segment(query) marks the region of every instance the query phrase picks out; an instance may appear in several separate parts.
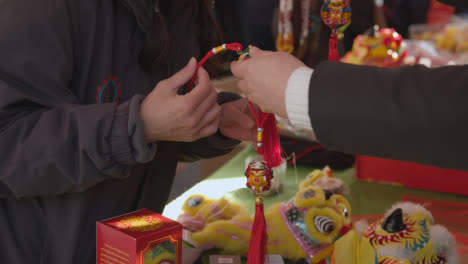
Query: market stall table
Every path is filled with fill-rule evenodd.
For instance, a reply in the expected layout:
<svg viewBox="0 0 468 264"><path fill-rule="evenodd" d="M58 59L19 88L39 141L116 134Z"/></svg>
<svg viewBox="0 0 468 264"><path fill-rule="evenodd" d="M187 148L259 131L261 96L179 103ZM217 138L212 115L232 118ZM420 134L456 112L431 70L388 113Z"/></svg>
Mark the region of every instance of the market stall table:
<svg viewBox="0 0 468 264"><path fill-rule="evenodd" d="M407 188L403 186L373 182L360 181L354 177L355 171L353 167L345 170L333 170L334 176L342 180L347 184L349 191L346 197L351 204L353 221L364 218L371 220L379 219L384 212L393 204L398 201L407 200L425 204L434 215L436 223L444 225L455 235L460 256L460 263L468 263L468 196L464 196ZM245 185L246 181L244 174L247 159L256 155L253 147L248 146L222 167L209 177L197 184L169 203L165 208L163 215L175 220L181 212L181 208L185 200L193 194L202 194L210 198L219 198L223 196L229 200L245 205L253 215L255 209L253 205L255 197ZM280 180L284 183L282 192L276 195L265 198L265 209L275 203L287 200L294 196L298 190L298 185L313 169L322 169L317 167L297 166L297 169L290 165L284 175L275 175L275 178Z"/></svg>

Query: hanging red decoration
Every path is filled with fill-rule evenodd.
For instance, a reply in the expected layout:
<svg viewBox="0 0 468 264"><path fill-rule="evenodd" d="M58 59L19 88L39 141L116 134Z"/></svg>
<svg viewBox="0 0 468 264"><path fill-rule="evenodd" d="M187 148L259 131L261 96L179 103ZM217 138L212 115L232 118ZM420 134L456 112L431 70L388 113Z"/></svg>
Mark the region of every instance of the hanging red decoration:
<svg viewBox="0 0 468 264"><path fill-rule="evenodd" d="M247 180L247 186L254 191L256 195L255 204L256 208L254 222L252 229L248 255L248 264L264 264L267 253L267 238L266 223L264 213L262 193L269 190L273 176L272 168L280 165L283 161L281 148L279 142L279 133L276 121L276 117L272 114L263 112L260 108L255 106L249 101L247 101L255 118L258 130L256 147L260 160L250 163L245 173ZM233 43L229 44L224 44L215 48L208 52L204 58L198 64L196 70L187 90L191 91L199 68L213 55L225 50L230 50L238 52L240 61L244 60L250 57L250 47L243 51L240 43Z"/></svg>
<svg viewBox="0 0 468 264"><path fill-rule="evenodd" d="M262 192L270 190L271 182L273 178L273 171L267 164L265 161L256 161L249 164L245 173L247 180L247 186L256 193L255 208L255 216L252 228L251 237L249 247L247 264L264 264L267 253L267 237L266 222L264 212Z"/></svg>
<svg viewBox="0 0 468 264"><path fill-rule="evenodd" d="M329 42L329 49L328 60L333 61L339 61L340 58L337 47L338 41L338 34L342 32L350 24L351 20L351 7L348 0L328 0L324 2L321 11L321 16L324 23L326 25L332 29L332 33Z"/></svg>

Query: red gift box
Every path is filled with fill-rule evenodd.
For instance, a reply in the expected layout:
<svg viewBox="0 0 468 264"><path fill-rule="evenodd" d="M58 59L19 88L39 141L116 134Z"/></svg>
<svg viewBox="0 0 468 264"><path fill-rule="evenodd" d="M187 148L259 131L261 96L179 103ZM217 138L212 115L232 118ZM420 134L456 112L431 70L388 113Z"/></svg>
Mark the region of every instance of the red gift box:
<svg viewBox="0 0 468 264"><path fill-rule="evenodd" d="M182 240L182 225L161 215L146 209L141 210L109 219L97 222L97 248L96 263L101 264L181 264Z"/></svg>
<svg viewBox="0 0 468 264"><path fill-rule="evenodd" d="M358 178L364 180L369 180L378 182L397 183L409 187L435 191L453 193L455 194L468 195L468 172L449 169L442 169L435 167L427 166L410 162L406 162L366 156L361 156L357 155L355 163L356 173Z"/></svg>
<svg viewBox="0 0 468 264"><path fill-rule="evenodd" d="M449 23L452 17L455 12L455 8L451 6L440 3L436 0L431 0L430 5L430 7L427 14L427 24L440 24L444 25Z"/></svg>

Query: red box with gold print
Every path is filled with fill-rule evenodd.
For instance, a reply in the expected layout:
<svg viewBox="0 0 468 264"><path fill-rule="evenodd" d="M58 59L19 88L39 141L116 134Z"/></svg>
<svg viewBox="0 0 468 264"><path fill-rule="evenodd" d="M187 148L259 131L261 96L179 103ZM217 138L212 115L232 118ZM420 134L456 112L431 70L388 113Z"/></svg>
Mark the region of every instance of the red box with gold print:
<svg viewBox="0 0 468 264"><path fill-rule="evenodd" d="M146 209L141 210L106 220L97 222L97 237L96 264L181 264L182 240L182 225L161 215Z"/></svg>

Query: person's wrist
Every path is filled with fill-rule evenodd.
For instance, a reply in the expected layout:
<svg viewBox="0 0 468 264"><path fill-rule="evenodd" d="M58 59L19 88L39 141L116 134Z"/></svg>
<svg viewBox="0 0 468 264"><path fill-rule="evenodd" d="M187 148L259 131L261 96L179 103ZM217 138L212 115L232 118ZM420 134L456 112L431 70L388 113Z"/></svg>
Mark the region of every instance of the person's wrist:
<svg viewBox="0 0 468 264"><path fill-rule="evenodd" d="M309 115L309 85L311 77L313 73L313 69L306 67L298 67L289 78L287 87L285 93L285 101L287 116L291 123L294 127L304 129L310 130L314 135ZM315 135L312 136L315 138Z"/></svg>
<svg viewBox="0 0 468 264"><path fill-rule="evenodd" d="M129 107L128 132L132 150L132 154L136 162L141 163L145 163L153 159L155 155L156 151L156 145L155 141L146 142L144 128L140 113L141 107L143 100L143 96L138 95L131 99L131 103Z"/></svg>
<svg viewBox="0 0 468 264"><path fill-rule="evenodd" d="M143 130L144 141L149 144L150 143L152 143L156 141L156 137L149 128L150 128L150 119L147 104L145 104L146 100L146 97L142 102L140 106L140 108L139 115L142 122Z"/></svg>
<svg viewBox="0 0 468 264"><path fill-rule="evenodd" d="M286 118L288 117L287 113L287 109L285 99L287 89L287 85L283 85L281 88L281 94L280 92L278 103L279 101L279 111L276 112L277 115L281 117Z"/></svg>

